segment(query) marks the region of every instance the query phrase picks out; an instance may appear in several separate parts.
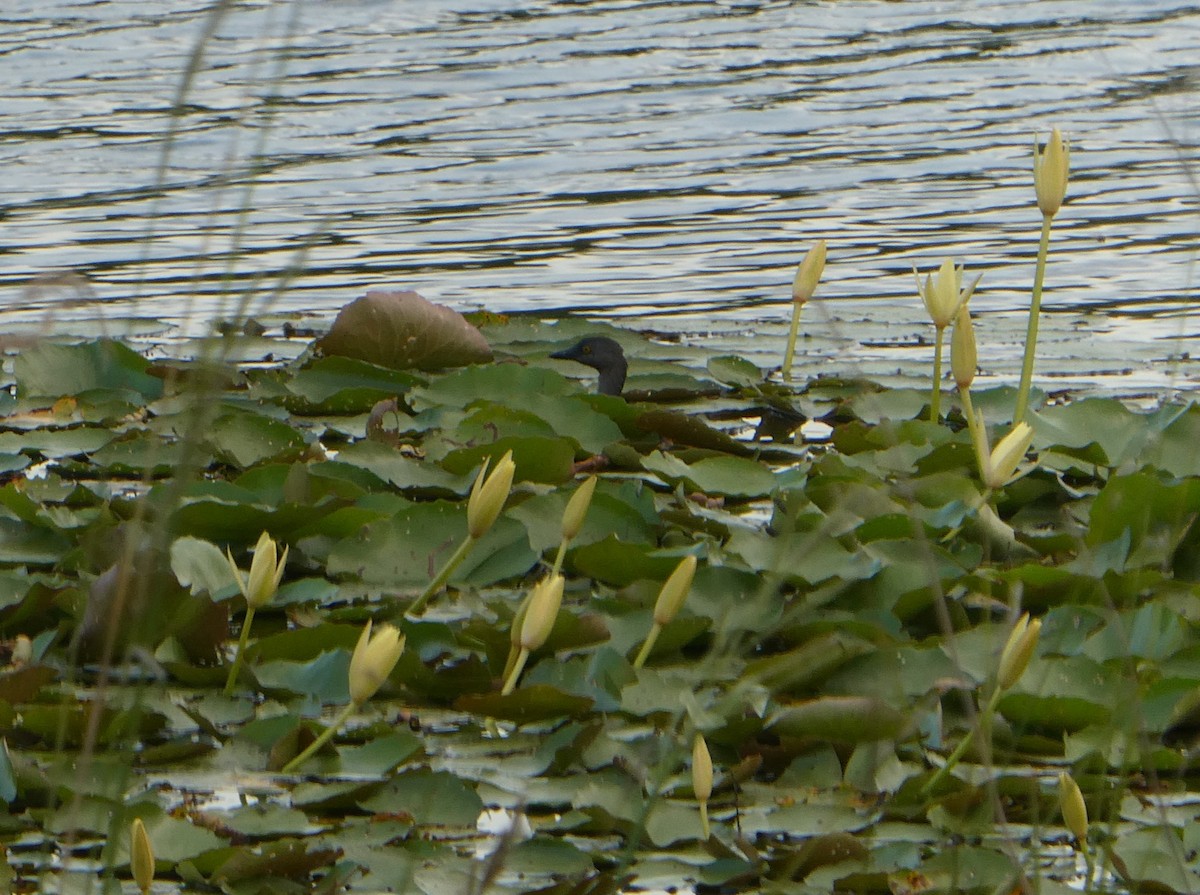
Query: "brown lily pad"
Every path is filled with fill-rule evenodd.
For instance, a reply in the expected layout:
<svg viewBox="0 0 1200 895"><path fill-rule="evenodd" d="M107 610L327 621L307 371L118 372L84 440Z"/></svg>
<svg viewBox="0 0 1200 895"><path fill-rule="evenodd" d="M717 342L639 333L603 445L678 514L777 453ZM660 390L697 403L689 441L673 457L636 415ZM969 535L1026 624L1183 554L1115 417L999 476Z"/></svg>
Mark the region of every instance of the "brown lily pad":
<svg viewBox="0 0 1200 895"><path fill-rule="evenodd" d="M318 341L318 347L326 354L354 358L394 369L435 370L491 361L494 356L484 336L456 311L430 302L414 291L373 290L340 310L328 334Z"/></svg>

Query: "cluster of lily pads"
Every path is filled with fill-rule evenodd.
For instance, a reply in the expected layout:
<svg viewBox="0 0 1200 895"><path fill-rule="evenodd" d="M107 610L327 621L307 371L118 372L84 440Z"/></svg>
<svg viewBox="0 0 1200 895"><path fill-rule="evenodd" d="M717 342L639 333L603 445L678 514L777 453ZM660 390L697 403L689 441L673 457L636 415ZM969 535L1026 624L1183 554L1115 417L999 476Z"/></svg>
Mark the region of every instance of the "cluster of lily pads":
<svg viewBox="0 0 1200 895"><path fill-rule="evenodd" d="M288 355L284 338L216 339L206 356L149 359L116 341L42 342L14 356L0 439L0 630L9 664L0 674L0 794L10 891L146 891L304 892L615 892L688 885L705 891L1194 890L1200 865L1188 746L1199 705L1200 410L1172 402L1146 413L1102 397L1046 407L1028 385L971 392L975 363L960 272L952 264L921 285L925 299L952 323L958 400L942 413L939 375L933 393L829 376L782 382L744 360L585 322L480 317L476 336L433 341L491 357L455 370L421 355L387 315L388 297L361 304L314 349L287 361L232 364L227 353ZM586 333L617 338L632 361L625 397L593 394L581 369L548 357ZM810 299L821 271L809 263L796 297Z"/></svg>

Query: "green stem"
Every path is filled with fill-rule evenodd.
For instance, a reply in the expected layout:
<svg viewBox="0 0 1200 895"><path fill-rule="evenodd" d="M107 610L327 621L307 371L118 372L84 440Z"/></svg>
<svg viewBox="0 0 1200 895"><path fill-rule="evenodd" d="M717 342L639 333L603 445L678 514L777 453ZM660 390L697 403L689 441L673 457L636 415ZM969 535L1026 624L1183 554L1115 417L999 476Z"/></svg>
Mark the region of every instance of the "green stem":
<svg viewBox="0 0 1200 895"><path fill-rule="evenodd" d="M429 601L446 583L455 570L466 557L475 540L468 536L456 550L443 567L413 604L409 606L405 613L405 617L415 617L422 613Z"/></svg>
<svg viewBox="0 0 1200 895"><path fill-rule="evenodd" d="M512 631L517 639L511 642L502 678L507 681L512 671L520 651L519 638L529 603L530 595L526 594L511 623Z"/></svg>
<svg viewBox="0 0 1200 895"><path fill-rule="evenodd" d="M359 706L352 702L346 705L330 725L304 750L285 764L280 772L285 774L290 773L299 767L330 741L339 729L343 726L350 716Z"/></svg>
<svg viewBox="0 0 1200 895"><path fill-rule="evenodd" d="M791 380L791 372L798 333L803 303L793 301L793 309L782 369L782 375L785 380Z"/></svg>
<svg viewBox="0 0 1200 895"><path fill-rule="evenodd" d="M569 542L565 537L560 543L550 575L552 578L560 573L561 568Z"/></svg>
<svg viewBox="0 0 1200 895"><path fill-rule="evenodd" d="M934 422L940 421L940 410L942 367L945 327L937 326L935 338L935 352L932 389L930 407L930 419Z"/></svg>
<svg viewBox="0 0 1200 895"><path fill-rule="evenodd" d="M979 423L975 413L969 388L964 387L959 389L960 401L962 406L962 410L967 422L969 434L971 438L973 448L981 444L980 439L981 434L978 430Z"/></svg>
<svg viewBox="0 0 1200 895"><path fill-rule="evenodd" d="M234 659L230 667L223 694L227 697L232 695L238 675L242 667L249 634L255 611L254 607L248 604L240 635L238 644Z"/></svg>
<svg viewBox="0 0 1200 895"><path fill-rule="evenodd" d="M960 762L973 742L977 729L985 729L990 731L990 721L1001 696L1001 692L998 687L981 713L978 726L970 728L943 765L922 787L921 795L929 795L933 790Z"/></svg>
<svg viewBox="0 0 1200 895"><path fill-rule="evenodd" d="M1018 422L1024 419L1028 405L1035 354L1045 271L1052 217L1043 216L1043 221L1037 259L1032 297L1020 383L1013 421Z"/></svg>
<svg viewBox="0 0 1200 895"><path fill-rule="evenodd" d="M640 669L650 654L662 628L660 624L655 622L648 634L638 654L633 663L633 669Z"/></svg>
<svg viewBox="0 0 1200 895"><path fill-rule="evenodd" d="M708 806L707 801L700 801L699 804L700 817L703 837L707 841L710 837L710 826L708 814Z"/></svg>
<svg viewBox="0 0 1200 895"><path fill-rule="evenodd" d="M506 696L512 693L529 656L529 649L522 647L504 684L501 695Z"/></svg>
<svg viewBox="0 0 1200 895"><path fill-rule="evenodd" d="M1093 886L1093 881L1095 874L1095 868L1088 842L1085 840L1077 843L1084 856L1086 872L1085 887L1084 889L1085 895L1089 895L1094 891Z"/></svg>

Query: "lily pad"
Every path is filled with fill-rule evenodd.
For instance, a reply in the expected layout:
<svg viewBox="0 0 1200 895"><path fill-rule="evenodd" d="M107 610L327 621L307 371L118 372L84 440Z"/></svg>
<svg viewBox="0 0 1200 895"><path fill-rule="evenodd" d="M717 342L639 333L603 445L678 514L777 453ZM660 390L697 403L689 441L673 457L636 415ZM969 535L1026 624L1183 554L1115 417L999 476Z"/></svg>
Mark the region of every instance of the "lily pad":
<svg viewBox="0 0 1200 895"><path fill-rule="evenodd" d="M721 495L738 498L764 497L770 494L776 486L776 476L758 462L738 457L714 457L700 460L690 465L675 457L655 451L643 460L643 466L649 471L657 473L669 482L686 481L691 488L710 495Z"/></svg>
<svg viewBox="0 0 1200 895"><path fill-rule="evenodd" d="M857 742L895 739L903 733L911 721L902 713L876 697L822 697L782 709L768 722L768 729L782 735L818 738L846 742Z"/></svg>
<svg viewBox="0 0 1200 895"><path fill-rule="evenodd" d="M123 343L105 339L70 345L43 341L21 352L14 361L14 373L19 397L39 396L54 397L77 394L95 389L131 390L150 400L162 395L162 381L147 373L148 361Z"/></svg>

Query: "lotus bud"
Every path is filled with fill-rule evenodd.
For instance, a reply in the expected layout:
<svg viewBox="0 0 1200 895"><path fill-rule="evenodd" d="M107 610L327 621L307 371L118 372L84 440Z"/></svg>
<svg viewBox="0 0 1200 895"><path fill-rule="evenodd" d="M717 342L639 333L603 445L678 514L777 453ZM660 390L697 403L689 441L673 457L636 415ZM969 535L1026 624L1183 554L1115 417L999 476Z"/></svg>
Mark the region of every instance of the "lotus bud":
<svg viewBox="0 0 1200 895"><path fill-rule="evenodd" d="M953 260L946 259L935 275L927 275L923 285L918 274L918 289L933 323L940 330L946 328L953 321L962 302L960 290L962 268L955 266Z"/></svg>
<svg viewBox="0 0 1200 895"><path fill-rule="evenodd" d="M713 767L711 757L706 743L702 735L697 732L693 741L691 774L694 794L700 806L700 815L703 834L706 840L709 836L709 826L707 804L713 790Z"/></svg>
<svg viewBox="0 0 1200 895"><path fill-rule="evenodd" d="M686 555L662 586L654 608L654 623L663 627L672 621L688 596L697 565L696 555Z"/></svg>
<svg viewBox="0 0 1200 895"><path fill-rule="evenodd" d="M372 637L372 622L368 621L362 632L354 650L349 667L349 687L350 699L353 704L361 706L374 695L393 670L404 649L405 639L394 625L384 624Z"/></svg>
<svg viewBox="0 0 1200 895"><path fill-rule="evenodd" d="M793 282L792 293L793 302L803 305L814 295L822 275L826 260L826 241L822 239L813 245L806 254L799 266Z"/></svg>
<svg viewBox="0 0 1200 895"><path fill-rule="evenodd" d="M248 605L256 610L268 604L278 588L284 572L289 549L286 545L281 555L277 553L277 547L275 542L265 530L260 536L255 548L249 578L243 577L227 548L227 558L239 588Z"/></svg>
<svg viewBox="0 0 1200 895"><path fill-rule="evenodd" d="M698 801L708 801L712 794L714 774L712 759L705 740L701 734L697 733L694 737L692 755L692 782L695 796Z"/></svg>
<svg viewBox="0 0 1200 895"><path fill-rule="evenodd" d="M487 462L481 469L472 488L467 507L468 532L471 539L479 539L492 527L501 511L510 493L516 465L512 459L512 451L507 451L491 473L487 475Z"/></svg>
<svg viewBox="0 0 1200 895"><path fill-rule="evenodd" d="M593 475L586 480L576 490L569 501L563 515L561 530L563 541L569 541L577 537L582 527L596 487L597 477Z"/></svg>
<svg viewBox="0 0 1200 895"><path fill-rule="evenodd" d="M153 884L155 868L155 859L153 849L143 822L140 818L135 818L132 823L131 830L130 859L132 876L139 890L145 895L149 892Z"/></svg>
<svg viewBox="0 0 1200 895"><path fill-rule="evenodd" d="M535 586L530 596L521 627L520 643L521 649L531 652L541 647L549 637L560 608L563 596L564 580L562 575L557 574L544 579Z"/></svg>
<svg viewBox="0 0 1200 895"><path fill-rule="evenodd" d="M1086 842L1088 829L1088 820L1087 809L1080 788L1069 773L1062 771L1058 776L1060 805L1063 818L1067 828L1081 845Z"/></svg>
<svg viewBox="0 0 1200 895"><path fill-rule="evenodd" d="M955 320L951 346L951 369L958 389L968 389L973 382L977 366L977 349L972 319L965 303L959 310Z"/></svg>
<svg viewBox="0 0 1200 895"><path fill-rule="evenodd" d="M1039 208L1045 218L1052 219L1058 212L1064 200L1069 177L1069 145L1063 138L1058 128L1054 128L1048 141L1044 147L1039 148L1035 139L1034 170L1035 191Z"/></svg>
<svg viewBox="0 0 1200 895"><path fill-rule="evenodd" d="M1024 458L1032 441L1033 431L1028 423L1022 421L1013 426L1012 430L992 449L987 459L985 468L981 470L984 486L991 490L998 490L1010 481L1018 465Z"/></svg>
<svg viewBox="0 0 1200 895"><path fill-rule="evenodd" d="M11 665L14 667L22 667L31 663L33 659L33 645L31 639L26 635L22 634L18 634L13 642L11 658Z"/></svg>
<svg viewBox="0 0 1200 895"><path fill-rule="evenodd" d="M1015 624L1002 651L999 662L997 680L999 691L1005 691L1015 685L1024 672L1037 646L1042 622L1039 618L1031 620L1028 613L1024 613Z"/></svg>

